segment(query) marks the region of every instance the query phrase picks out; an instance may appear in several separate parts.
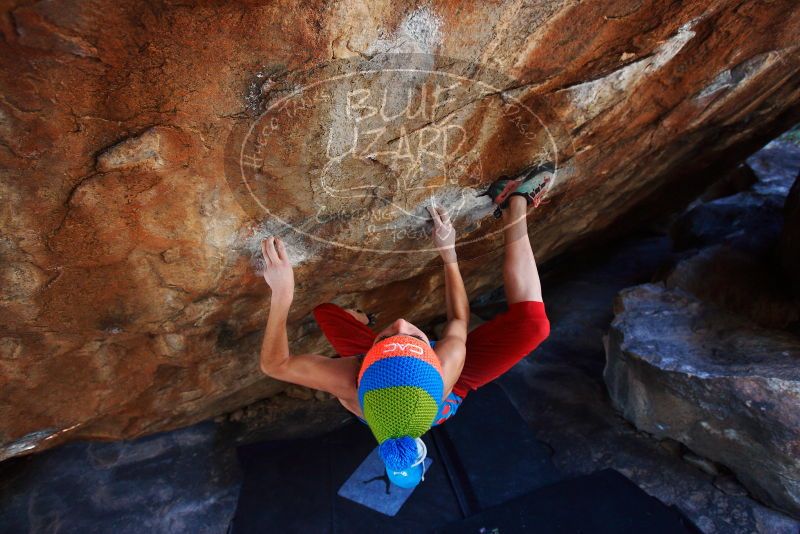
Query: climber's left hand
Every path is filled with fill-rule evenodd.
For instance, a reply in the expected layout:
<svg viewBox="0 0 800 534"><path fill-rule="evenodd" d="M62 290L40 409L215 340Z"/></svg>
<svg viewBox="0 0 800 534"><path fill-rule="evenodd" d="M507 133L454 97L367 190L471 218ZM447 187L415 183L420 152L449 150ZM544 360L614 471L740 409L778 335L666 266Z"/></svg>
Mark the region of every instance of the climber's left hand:
<svg viewBox="0 0 800 534"><path fill-rule="evenodd" d="M271 289L273 300L277 298L286 301L291 301L293 297L294 287L294 279L292 266L287 254L283 241L276 237L271 236L261 241L261 247L263 256L265 263L265 268L263 274L265 280Z"/></svg>

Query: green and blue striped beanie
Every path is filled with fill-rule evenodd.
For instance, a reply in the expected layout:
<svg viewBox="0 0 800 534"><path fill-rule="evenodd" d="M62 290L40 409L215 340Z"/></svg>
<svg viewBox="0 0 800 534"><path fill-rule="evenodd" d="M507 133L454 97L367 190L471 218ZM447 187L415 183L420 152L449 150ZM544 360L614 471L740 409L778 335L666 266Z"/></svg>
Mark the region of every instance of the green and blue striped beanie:
<svg viewBox="0 0 800 534"><path fill-rule="evenodd" d="M394 470L402 470L411 466L417 458L417 448L414 439L420 437L431 427L442 401L444 384L440 360L430 345L416 338L403 335L395 335L378 342L366 354L358 376L358 395L364 418L379 444L379 453L386 466Z"/></svg>

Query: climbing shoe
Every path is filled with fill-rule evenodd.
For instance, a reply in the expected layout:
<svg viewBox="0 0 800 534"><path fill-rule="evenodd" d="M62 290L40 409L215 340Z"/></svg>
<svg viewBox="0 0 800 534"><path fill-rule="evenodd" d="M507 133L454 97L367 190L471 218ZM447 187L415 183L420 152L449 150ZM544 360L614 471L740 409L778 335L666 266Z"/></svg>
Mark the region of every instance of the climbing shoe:
<svg viewBox="0 0 800 534"><path fill-rule="evenodd" d="M494 213L495 217L500 218L502 209L508 207L508 199L512 196L517 195L525 197L528 205L533 204L535 208L541 204L545 192L553 177L554 167L551 161L543 164L530 167L525 170L514 179L504 175L491 184L486 192L479 196L489 195L493 203L498 206Z"/></svg>

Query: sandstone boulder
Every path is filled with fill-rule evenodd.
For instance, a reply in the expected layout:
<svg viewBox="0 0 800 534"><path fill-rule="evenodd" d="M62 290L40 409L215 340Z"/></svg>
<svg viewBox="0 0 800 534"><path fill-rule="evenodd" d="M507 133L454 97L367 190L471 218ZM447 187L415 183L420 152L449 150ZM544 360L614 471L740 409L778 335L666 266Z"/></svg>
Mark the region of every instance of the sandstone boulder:
<svg viewBox="0 0 800 534"><path fill-rule="evenodd" d="M613 403L635 426L660 438L672 438L684 444L700 456L709 458L731 469L752 494L767 503L800 517L800 343L800 338L788 333L759 327L749 320L732 315L712 304L705 303L680 289L669 289L657 284L647 284L623 290L615 303L616 315L605 340L607 360L604 376Z"/></svg>
<svg viewBox="0 0 800 534"><path fill-rule="evenodd" d="M542 261L621 226L643 199L689 197L707 186L704 168L734 162L798 120L800 14L793 0L695 2L494 3L332 2L160 2L89 0L80 3L32 2L5 4L0 21L0 198L0 458L36 451L72 439L121 439L190 424L281 393L287 387L258 373L257 354L268 305L267 288L254 268L253 256L263 235L280 232L289 244L298 283L288 334L294 351L329 351L309 313L316 304L331 300L376 312L381 325L400 316L422 324L442 314L442 274L428 240L424 209L433 196L454 213L465 280L472 295L499 285L500 229L485 198L475 197L493 179L547 158L557 160L559 171L546 203L529 218L537 256Z"/></svg>

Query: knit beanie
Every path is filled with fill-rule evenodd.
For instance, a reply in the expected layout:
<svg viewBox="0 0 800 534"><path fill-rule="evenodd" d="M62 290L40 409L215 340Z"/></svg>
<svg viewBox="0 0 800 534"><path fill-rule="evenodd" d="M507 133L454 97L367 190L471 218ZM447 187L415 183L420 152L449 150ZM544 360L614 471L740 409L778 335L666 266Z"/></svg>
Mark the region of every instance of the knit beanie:
<svg viewBox="0 0 800 534"><path fill-rule="evenodd" d="M442 400L444 385L440 361L430 345L416 338L403 335L395 335L380 341L373 346L365 356L358 377L358 395L364 418L379 444L379 454L387 467L394 470L403 470L411 466L417 460L417 446L414 438L419 438L431 427Z"/></svg>

